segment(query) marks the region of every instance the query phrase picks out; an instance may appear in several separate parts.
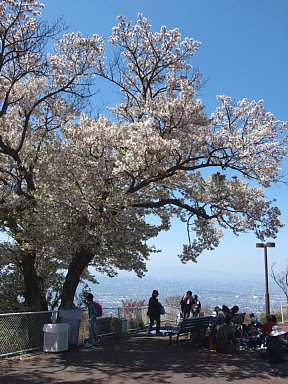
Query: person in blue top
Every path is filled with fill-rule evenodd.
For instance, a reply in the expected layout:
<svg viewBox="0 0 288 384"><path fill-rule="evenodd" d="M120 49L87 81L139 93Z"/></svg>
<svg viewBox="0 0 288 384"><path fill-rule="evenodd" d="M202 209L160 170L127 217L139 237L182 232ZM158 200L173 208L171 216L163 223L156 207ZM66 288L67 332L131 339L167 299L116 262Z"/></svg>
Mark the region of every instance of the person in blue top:
<svg viewBox="0 0 288 384"><path fill-rule="evenodd" d="M86 305L88 310L89 324L89 337L88 341L85 342L85 347L89 348L92 347L94 342L98 342L98 338L96 324L98 313L96 305L93 300L93 295L90 293L88 293L85 298L86 300L84 301Z"/></svg>

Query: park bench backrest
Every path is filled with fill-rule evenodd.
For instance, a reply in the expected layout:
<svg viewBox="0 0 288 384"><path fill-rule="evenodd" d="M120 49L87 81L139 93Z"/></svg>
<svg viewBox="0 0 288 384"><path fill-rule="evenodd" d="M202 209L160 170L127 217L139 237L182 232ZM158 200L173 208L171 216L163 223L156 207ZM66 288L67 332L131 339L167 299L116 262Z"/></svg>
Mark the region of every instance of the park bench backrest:
<svg viewBox="0 0 288 384"><path fill-rule="evenodd" d="M238 324L240 325L244 323L244 321L246 313L236 313L233 317L232 321L233 321L234 324Z"/></svg>
<svg viewBox="0 0 288 384"><path fill-rule="evenodd" d="M189 330L205 329L209 326L211 318L211 316L206 316L204 317L199 317L189 318L183 321L180 328L180 332L183 333L191 331Z"/></svg>

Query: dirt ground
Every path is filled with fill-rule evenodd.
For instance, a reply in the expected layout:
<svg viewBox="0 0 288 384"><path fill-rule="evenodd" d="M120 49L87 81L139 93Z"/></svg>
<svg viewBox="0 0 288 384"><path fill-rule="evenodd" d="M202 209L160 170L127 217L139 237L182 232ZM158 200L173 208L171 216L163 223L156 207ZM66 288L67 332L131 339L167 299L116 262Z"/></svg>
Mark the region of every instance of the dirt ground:
<svg viewBox="0 0 288 384"><path fill-rule="evenodd" d="M0 384L22 384L26 383L49 384L67 383L90 384L138 384L159 383L192 384L196 383L207 384L220 384L233 382L240 384L271 383L275 384L287 382L288 378L275 377L270 373L265 360L258 358L258 353L253 351L244 351L231 355L223 355L207 351L201 351L191 342L184 342L178 347L168 347L168 336L131 335L123 339L108 338L102 340L100 344L90 349L86 349L82 346L72 347L67 351L60 353L50 353L39 352L18 358L2 359L0 363Z"/></svg>

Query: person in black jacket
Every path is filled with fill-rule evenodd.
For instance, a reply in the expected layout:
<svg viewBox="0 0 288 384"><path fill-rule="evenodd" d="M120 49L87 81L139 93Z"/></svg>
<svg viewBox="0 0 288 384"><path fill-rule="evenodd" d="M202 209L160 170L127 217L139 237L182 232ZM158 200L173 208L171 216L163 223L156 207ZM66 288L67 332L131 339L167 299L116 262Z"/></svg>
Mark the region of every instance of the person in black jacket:
<svg viewBox="0 0 288 384"><path fill-rule="evenodd" d="M160 334L160 306L161 306L157 298L159 294L157 290L153 290L151 298L150 297L149 302L147 316L149 317L150 321L148 329L148 334L151 334L152 329L155 321L156 323L156 334Z"/></svg>
<svg viewBox="0 0 288 384"><path fill-rule="evenodd" d="M189 318L191 310L192 310L193 299L192 296L192 291L187 291L187 293L181 298L180 305L183 318L184 319L185 319Z"/></svg>

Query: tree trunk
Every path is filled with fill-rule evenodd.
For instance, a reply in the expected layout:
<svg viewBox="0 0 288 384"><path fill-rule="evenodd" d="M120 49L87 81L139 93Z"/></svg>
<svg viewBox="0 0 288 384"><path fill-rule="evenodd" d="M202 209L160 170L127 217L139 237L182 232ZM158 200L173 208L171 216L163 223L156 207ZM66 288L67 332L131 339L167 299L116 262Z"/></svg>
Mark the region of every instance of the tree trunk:
<svg viewBox="0 0 288 384"><path fill-rule="evenodd" d="M47 311L48 309L47 301L45 295L41 292L39 278L35 266L36 254L27 253L22 251L21 258L21 265L22 263L24 281L25 289L24 295L25 301L25 306L31 311Z"/></svg>
<svg viewBox="0 0 288 384"><path fill-rule="evenodd" d="M73 302L78 284L79 284L82 273L92 260L94 255L84 250L75 253L75 254L69 265L68 270L63 287L61 297L61 303L60 308L67 309L76 308Z"/></svg>

